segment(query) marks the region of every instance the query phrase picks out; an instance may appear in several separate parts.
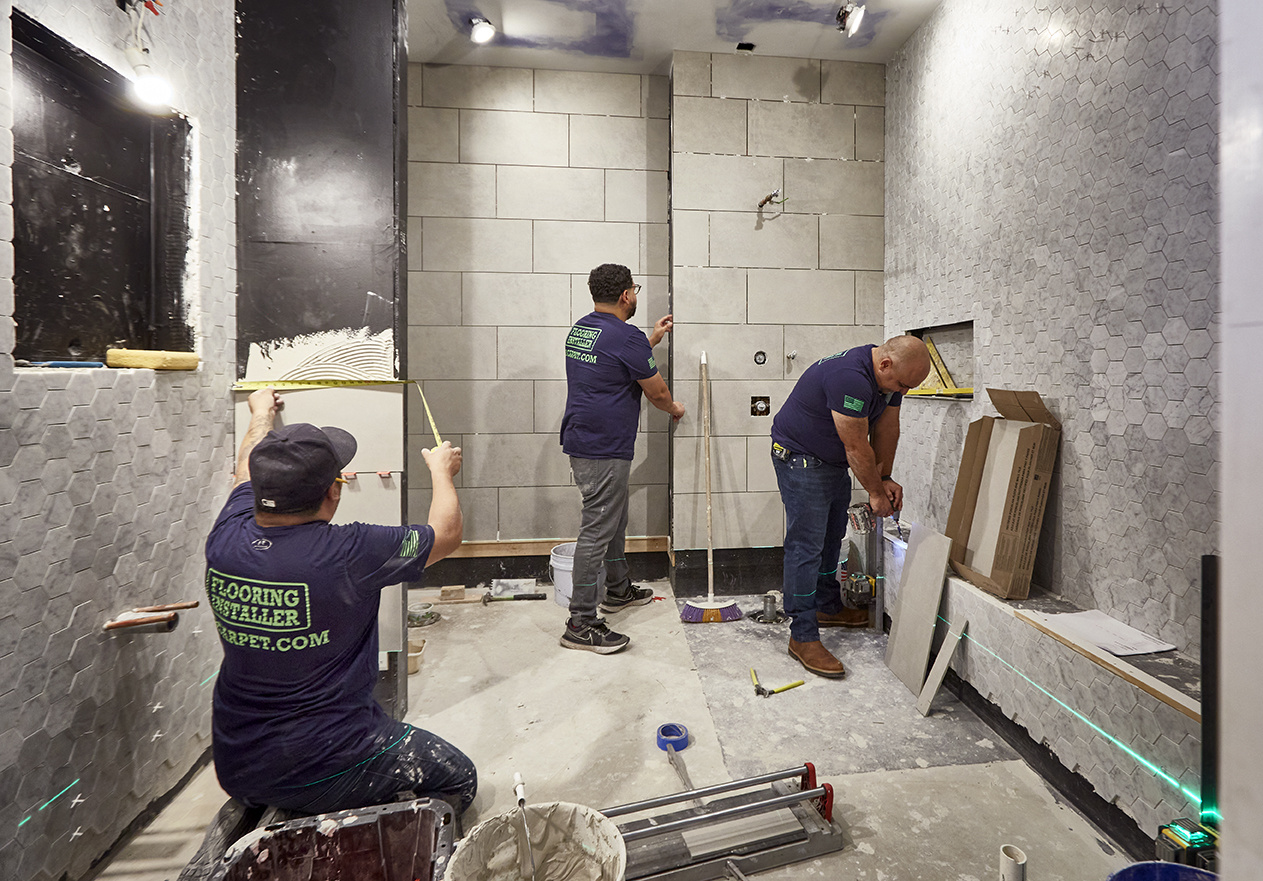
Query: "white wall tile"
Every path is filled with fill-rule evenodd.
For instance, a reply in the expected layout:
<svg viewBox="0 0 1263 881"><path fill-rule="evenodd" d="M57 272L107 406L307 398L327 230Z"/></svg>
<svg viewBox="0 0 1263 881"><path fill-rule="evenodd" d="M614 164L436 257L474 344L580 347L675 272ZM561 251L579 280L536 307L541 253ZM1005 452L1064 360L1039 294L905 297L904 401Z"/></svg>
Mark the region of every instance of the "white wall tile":
<svg viewBox="0 0 1263 881"><path fill-rule="evenodd" d="M570 279L568 275L533 273L464 273L462 288L462 323L468 325L517 325L527 323L534 326L569 326L569 295Z"/></svg>
<svg viewBox="0 0 1263 881"><path fill-rule="evenodd" d="M675 113L672 122L672 148L675 153L698 153L744 155L747 151L747 100L698 97L679 95L674 100Z"/></svg>
<svg viewBox="0 0 1263 881"><path fill-rule="evenodd" d="M784 160L777 158L759 158L681 153L676 153L673 161L671 202L674 208L687 210L734 211L755 212L760 201L770 193L785 186ZM772 207L763 209L769 214L778 210Z"/></svg>
<svg viewBox="0 0 1263 881"><path fill-rule="evenodd" d="M454 162L459 160L459 112L455 109L413 107L408 110L408 158L412 160L434 162ZM409 66L419 68L420 64Z"/></svg>
<svg viewBox="0 0 1263 881"><path fill-rule="evenodd" d="M816 217L786 214L770 219L762 219L755 213L718 212L710 215L710 264L716 266L787 268L815 268L818 263L818 226Z"/></svg>
<svg viewBox="0 0 1263 881"><path fill-rule="evenodd" d="M572 541L577 537L582 503L581 495L576 485L562 486L505 487L498 490L500 501L500 540L551 538ZM557 446L557 455L565 459Z"/></svg>
<svg viewBox="0 0 1263 881"><path fill-rule="evenodd" d="M668 487L664 485L630 486L628 521L628 535L637 536L666 536L669 532L669 516Z"/></svg>
<svg viewBox="0 0 1263 881"><path fill-rule="evenodd" d="M463 438L463 473L465 487L527 487L566 486L571 483L568 458L563 454L555 436L543 434L525 433L521 434L486 434L468 435Z"/></svg>
<svg viewBox="0 0 1263 881"><path fill-rule="evenodd" d="M427 401L442 437L448 434L501 433L517 434L530 433L534 430L533 382L527 381L485 380L427 380L423 383ZM423 435L432 440L427 421L422 407L416 406L417 415L410 409L410 426L414 429L424 426ZM410 396L420 405L420 396L413 392Z"/></svg>
<svg viewBox="0 0 1263 881"><path fill-rule="evenodd" d="M690 322L673 331L673 345L677 377L695 379L700 378L700 354L706 350L709 373L713 381L733 379L759 379L778 380L782 378L781 358L783 353L783 337L780 325L752 325L702 324ZM760 365L755 362L755 354L761 351L766 355L765 363Z"/></svg>
<svg viewBox="0 0 1263 881"><path fill-rule="evenodd" d="M534 223L534 270L538 272L587 274L594 267L603 263L617 263L628 266L634 274L640 272L640 229L638 224L552 221L539 221Z"/></svg>
<svg viewBox="0 0 1263 881"><path fill-rule="evenodd" d="M820 217L820 264L822 268L869 270L884 270L884 217L828 215Z"/></svg>
<svg viewBox="0 0 1263 881"><path fill-rule="evenodd" d="M495 540L498 520L498 492L495 488L457 489L463 522L463 541L480 541ZM415 482L410 474L408 494L408 523L423 524L427 523L432 494L428 487L414 487Z"/></svg>
<svg viewBox="0 0 1263 881"><path fill-rule="evenodd" d="M664 280L662 291L666 289L665 280L670 270L670 249L669 228L666 223L642 223L640 227L640 249L641 283L644 284L644 279L659 277Z"/></svg>
<svg viewBox="0 0 1263 881"><path fill-rule="evenodd" d="M422 268L429 271L529 272L532 268L532 222L527 220L429 217L422 222Z"/></svg>
<svg viewBox="0 0 1263 881"><path fill-rule="evenodd" d="M569 164L576 167L640 169L666 171L669 163L669 132L667 120L619 117L570 116L570 140Z"/></svg>
<svg viewBox="0 0 1263 881"><path fill-rule="evenodd" d="M531 70L496 67L483 67L464 65L424 65L422 103L428 107L447 107L495 110L512 110L531 111L533 104L533 79Z"/></svg>
<svg viewBox="0 0 1263 881"><path fill-rule="evenodd" d="M500 165L496 170L496 211L498 217L561 220L604 220L605 200L605 175L601 170L508 165Z"/></svg>
<svg viewBox="0 0 1263 881"><path fill-rule="evenodd" d="M460 115L460 160L467 163L508 164L548 166L565 166L569 164L569 133L568 116L561 114L476 110L461 110Z"/></svg>
<svg viewBox="0 0 1263 881"><path fill-rule="evenodd" d="M498 332L498 351L499 379L564 379L564 341L571 325L554 327L501 327Z"/></svg>
<svg viewBox="0 0 1263 881"><path fill-rule="evenodd" d="M779 494L774 492L764 493L747 492L712 495L712 524L713 544L715 548L773 547L782 545L784 534L784 513ZM707 547L705 494L682 494L677 492L674 496L674 530L673 544L676 549L703 549Z"/></svg>
<svg viewBox="0 0 1263 881"><path fill-rule="evenodd" d="M716 380L712 378L711 388L712 408L712 436L770 436L772 417L783 404L793 386L793 382L780 379L758 380ZM673 393L686 407L686 417L673 428L675 437L700 435L703 431L700 416L700 384L696 370L688 371L686 380L677 378L673 385ZM770 416L752 416L750 404L752 396L767 396L770 400Z"/></svg>
<svg viewBox="0 0 1263 881"><path fill-rule="evenodd" d="M629 479L629 485L648 485L653 484L664 485L668 482L669 472L669 462L670 438L667 432L640 432L636 438L633 461ZM642 401L642 406L652 406Z"/></svg>
<svg viewBox="0 0 1263 881"><path fill-rule="evenodd" d="M827 103L878 106L884 106L886 66L881 64L835 61L822 61L822 101Z"/></svg>
<svg viewBox="0 0 1263 881"><path fill-rule="evenodd" d="M749 151L751 155L818 158L823 159L853 159L855 155L855 123L854 108L848 105L805 104L759 101L749 105Z"/></svg>
<svg viewBox="0 0 1263 881"><path fill-rule="evenodd" d="M743 324L746 319L747 285L747 269L693 267L677 267L674 272L674 310L677 320L695 323L724 324Z"/></svg>
<svg viewBox="0 0 1263 881"><path fill-rule="evenodd" d="M811 364L823 357L841 352L856 345L879 344L884 341L884 328L880 326L846 326L786 325L784 329L786 351L798 353L794 359L786 361L786 378L796 381Z"/></svg>
<svg viewBox="0 0 1263 881"><path fill-rule="evenodd" d="M496 170L494 166L425 162L408 162L408 214L412 216L473 218L496 216Z"/></svg>
<svg viewBox="0 0 1263 881"><path fill-rule="evenodd" d="M880 161L884 159L884 127L885 115L884 108L858 106L855 111L856 127L856 160Z"/></svg>
<svg viewBox="0 0 1263 881"><path fill-rule="evenodd" d="M534 418L533 431L539 433L551 433L558 438L567 398L567 383L563 380L535 380L534 385Z"/></svg>
<svg viewBox="0 0 1263 881"><path fill-rule="evenodd" d="M487 327L413 326L408 328L408 357L410 378L416 380L441 379L496 379L496 328Z"/></svg>
<svg viewBox="0 0 1263 881"><path fill-rule="evenodd" d="M461 274L456 272L408 272L408 325L457 325L461 323Z"/></svg>
<svg viewBox="0 0 1263 881"><path fill-rule="evenodd" d="M747 491L747 439L743 437L716 437L712 435L711 441L710 462L712 495L716 493L740 493ZM673 442L673 470L672 491L677 494L684 493L704 493L706 486L705 447L702 434L691 436L677 436Z"/></svg>
<svg viewBox="0 0 1263 881"><path fill-rule="evenodd" d="M754 98L780 102L818 102L820 98L820 62L816 60L738 55L713 54L711 58L712 76L712 94L717 97Z"/></svg>
<svg viewBox="0 0 1263 881"><path fill-rule="evenodd" d="M858 271L855 275L855 324L882 326L884 322L884 272Z"/></svg>
<svg viewBox="0 0 1263 881"><path fill-rule="evenodd" d="M642 84L642 106L644 110L644 115L650 118L670 118L670 80L667 76L651 75L641 76Z"/></svg>
<svg viewBox="0 0 1263 881"><path fill-rule="evenodd" d="M767 437L747 437L747 489L751 492L779 492L773 461L770 452L771 438Z"/></svg>
<svg viewBox="0 0 1263 881"><path fill-rule="evenodd" d="M748 292L748 321L752 324L808 324L849 325L855 323L855 274L847 271L805 270L773 270L753 269L749 271Z"/></svg>
<svg viewBox="0 0 1263 881"><path fill-rule="evenodd" d="M672 56L671 88L674 95L710 96L711 57L708 53L677 51Z"/></svg>
<svg viewBox="0 0 1263 881"><path fill-rule="evenodd" d="M675 266L704 266L710 263L710 213L701 211L684 211L672 209L672 223L673 247L672 258Z"/></svg>
<svg viewBox="0 0 1263 881"><path fill-rule="evenodd" d="M575 71L535 70L535 112L641 117L642 113L642 84L640 76L632 74L591 73Z"/></svg>
<svg viewBox="0 0 1263 881"><path fill-rule="evenodd" d="M609 221L649 222L666 224L667 220L668 184L666 172L659 171L626 170L610 169L604 171L604 215L602 219Z"/></svg>
<svg viewBox="0 0 1263 881"><path fill-rule="evenodd" d="M786 207L797 213L878 215L884 214L884 164L879 162L785 159L784 163L785 175L785 189L783 195L790 199Z"/></svg>

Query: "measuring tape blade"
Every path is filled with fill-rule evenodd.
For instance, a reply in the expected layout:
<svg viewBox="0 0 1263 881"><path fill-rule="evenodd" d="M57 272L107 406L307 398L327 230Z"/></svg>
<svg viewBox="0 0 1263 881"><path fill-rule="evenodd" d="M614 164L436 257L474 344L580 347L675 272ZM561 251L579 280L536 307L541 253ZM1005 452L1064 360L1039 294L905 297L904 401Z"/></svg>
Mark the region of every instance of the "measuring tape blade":
<svg viewBox="0 0 1263 881"><path fill-rule="evenodd" d="M237 381L233 387L233 391L252 391L270 387L279 390L294 390L337 387L357 387L378 385L407 384L411 380L389 379L380 379L376 380L287 380L265 381Z"/></svg>

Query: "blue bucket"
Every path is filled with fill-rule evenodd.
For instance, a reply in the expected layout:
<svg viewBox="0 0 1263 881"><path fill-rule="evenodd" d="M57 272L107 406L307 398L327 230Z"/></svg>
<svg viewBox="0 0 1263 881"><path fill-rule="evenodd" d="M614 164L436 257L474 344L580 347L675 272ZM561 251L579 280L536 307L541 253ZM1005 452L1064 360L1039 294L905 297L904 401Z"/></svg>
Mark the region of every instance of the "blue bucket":
<svg viewBox="0 0 1263 881"><path fill-rule="evenodd" d="M1219 878L1217 874L1199 868L1163 861L1148 861L1133 864L1117 871L1109 876L1108 881L1208 881Z"/></svg>

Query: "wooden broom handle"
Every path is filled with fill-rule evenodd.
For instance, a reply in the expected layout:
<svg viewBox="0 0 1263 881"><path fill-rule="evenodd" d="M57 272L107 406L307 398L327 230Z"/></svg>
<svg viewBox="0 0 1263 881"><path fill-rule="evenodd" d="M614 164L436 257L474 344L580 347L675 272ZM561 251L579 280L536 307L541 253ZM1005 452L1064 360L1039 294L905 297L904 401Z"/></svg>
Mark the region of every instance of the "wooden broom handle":
<svg viewBox="0 0 1263 881"><path fill-rule="evenodd" d="M710 417L708 367L704 356L701 364L702 382L702 399L705 455L707 547L708 602L714 602L713 548L712 525L710 441Z"/></svg>

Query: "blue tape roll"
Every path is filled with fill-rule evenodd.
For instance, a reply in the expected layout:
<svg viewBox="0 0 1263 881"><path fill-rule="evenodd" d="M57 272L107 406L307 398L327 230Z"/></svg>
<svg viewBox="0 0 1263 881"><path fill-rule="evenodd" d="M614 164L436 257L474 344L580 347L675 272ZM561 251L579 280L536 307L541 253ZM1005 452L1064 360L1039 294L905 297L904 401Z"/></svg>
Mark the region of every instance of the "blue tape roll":
<svg viewBox="0 0 1263 881"><path fill-rule="evenodd" d="M677 752L686 748L689 742L688 730L685 726L675 723L666 723L659 727L656 734L658 748L665 752L670 745Z"/></svg>

